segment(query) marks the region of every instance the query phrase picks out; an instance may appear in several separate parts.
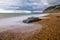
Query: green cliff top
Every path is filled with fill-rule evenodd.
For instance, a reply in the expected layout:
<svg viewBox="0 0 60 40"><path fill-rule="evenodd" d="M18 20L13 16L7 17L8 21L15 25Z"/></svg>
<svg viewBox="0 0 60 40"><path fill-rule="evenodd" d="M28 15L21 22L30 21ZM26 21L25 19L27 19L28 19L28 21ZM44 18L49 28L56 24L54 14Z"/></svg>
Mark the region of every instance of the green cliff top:
<svg viewBox="0 0 60 40"><path fill-rule="evenodd" d="M43 13L59 13L60 11L60 5L57 5L49 7L43 11L45 12Z"/></svg>

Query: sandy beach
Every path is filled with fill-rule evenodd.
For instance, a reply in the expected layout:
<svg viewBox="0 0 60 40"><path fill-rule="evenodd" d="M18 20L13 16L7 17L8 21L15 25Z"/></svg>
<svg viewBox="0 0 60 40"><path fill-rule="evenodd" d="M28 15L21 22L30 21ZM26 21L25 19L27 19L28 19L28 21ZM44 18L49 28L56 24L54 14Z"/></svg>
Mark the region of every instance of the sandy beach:
<svg viewBox="0 0 60 40"><path fill-rule="evenodd" d="M18 17L14 17L12 19L14 18L14 19L17 19L12 21L10 19L12 18L8 18L8 20L10 20L10 21L3 21L3 20L0 20L1 23L3 21L3 23L2 24L0 23L0 27L1 27L0 29L0 40L60 40L60 14L59 13L54 13L47 16L47 15L43 17L43 19L41 21L35 22L34 23L26 24L21 22L21 21L18 20L21 20L21 19L17 20L18 19ZM48 17L47 19L46 17ZM7 20L7 19L4 19ZM29 17L29 16L28 16ZM39 17L40 17L40 16ZM20 18L20 17L19 17ZM25 18L26 18L26 17ZM23 18L22 19L23 19ZM17 20L17 21L16 20ZM12 24L11 23L12 23ZM3 25L4 24L4 25ZM2 26L2 27L1 27Z"/></svg>

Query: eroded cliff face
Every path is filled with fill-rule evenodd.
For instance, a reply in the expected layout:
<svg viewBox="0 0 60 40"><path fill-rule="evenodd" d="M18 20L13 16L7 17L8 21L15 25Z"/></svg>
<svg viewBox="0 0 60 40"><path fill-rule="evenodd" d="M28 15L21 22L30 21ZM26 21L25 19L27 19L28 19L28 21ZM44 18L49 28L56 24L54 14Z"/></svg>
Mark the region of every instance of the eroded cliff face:
<svg viewBox="0 0 60 40"><path fill-rule="evenodd" d="M43 13L60 13L60 5L56 5L54 6L49 7L43 11L45 12Z"/></svg>

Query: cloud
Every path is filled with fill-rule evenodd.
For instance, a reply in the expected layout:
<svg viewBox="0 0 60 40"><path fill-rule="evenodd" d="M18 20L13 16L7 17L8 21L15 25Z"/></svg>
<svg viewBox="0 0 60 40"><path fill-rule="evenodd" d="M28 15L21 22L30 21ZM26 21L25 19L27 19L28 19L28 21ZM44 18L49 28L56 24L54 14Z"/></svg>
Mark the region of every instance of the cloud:
<svg viewBox="0 0 60 40"><path fill-rule="evenodd" d="M16 5L16 6L20 5L21 1L20 3L20 0L15 0L17 1L13 0L0 0L0 5L5 6L6 5L7 6Z"/></svg>
<svg viewBox="0 0 60 40"><path fill-rule="evenodd" d="M0 8L9 9L28 9L30 6L32 10L35 9L36 10L37 9L41 9L41 10L45 7L49 7L47 6L58 4L60 1L58 0L0 0Z"/></svg>
<svg viewBox="0 0 60 40"><path fill-rule="evenodd" d="M0 13L12 13L14 11L9 10L11 11L8 10L0 9Z"/></svg>
<svg viewBox="0 0 60 40"><path fill-rule="evenodd" d="M0 9L0 13L31 13L31 11L25 10L8 10Z"/></svg>
<svg viewBox="0 0 60 40"><path fill-rule="evenodd" d="M47 4L49 3L44 0L0 0L0 5L5 6L5 5L8 6L17 6L28 5L44 5L44 3Z"/></svg>

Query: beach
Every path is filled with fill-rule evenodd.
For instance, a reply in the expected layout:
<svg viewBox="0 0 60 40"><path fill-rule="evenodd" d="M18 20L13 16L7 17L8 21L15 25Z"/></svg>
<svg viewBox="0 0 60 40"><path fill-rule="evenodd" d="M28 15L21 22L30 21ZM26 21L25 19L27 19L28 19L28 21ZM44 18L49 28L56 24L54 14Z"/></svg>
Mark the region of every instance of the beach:
<svg viewBox="0 0 60 40"><path fill-rule="evenodd" d="M0 22L4 22L2 24L0 23L0 26L1 28L0 28L0 40L60 40L60 25L59 24L60 24L60 13L52 13L48 15L44 15L44 16L43 15L41 16L40 15L38 17L42 17L43 16L43 19L41 21L35 22L34 23L26 24L26 23L22 23L22 19L28 18L26 18L31 16L27 16L27 17L25 16L24 17L21 17L21 18L18 16L18 17L8 18L8 20L6 19L5 20L7 20L7 21L4 21L3 19L0 20ZM16 19L12 21L12 20L9 19ZM19 20L17 20L18 18ZM21 20L20 22L19 20ZM36 16L34 15L34 16ZM49 17L47 18L47 17ZM21 19L21 18L23 18ZM20 18L20 19L19 18ZM12 24L11 24L12 23ZM3 25L4 24L4 25ZM1 26L2 26L2 27Z"/></svg>

